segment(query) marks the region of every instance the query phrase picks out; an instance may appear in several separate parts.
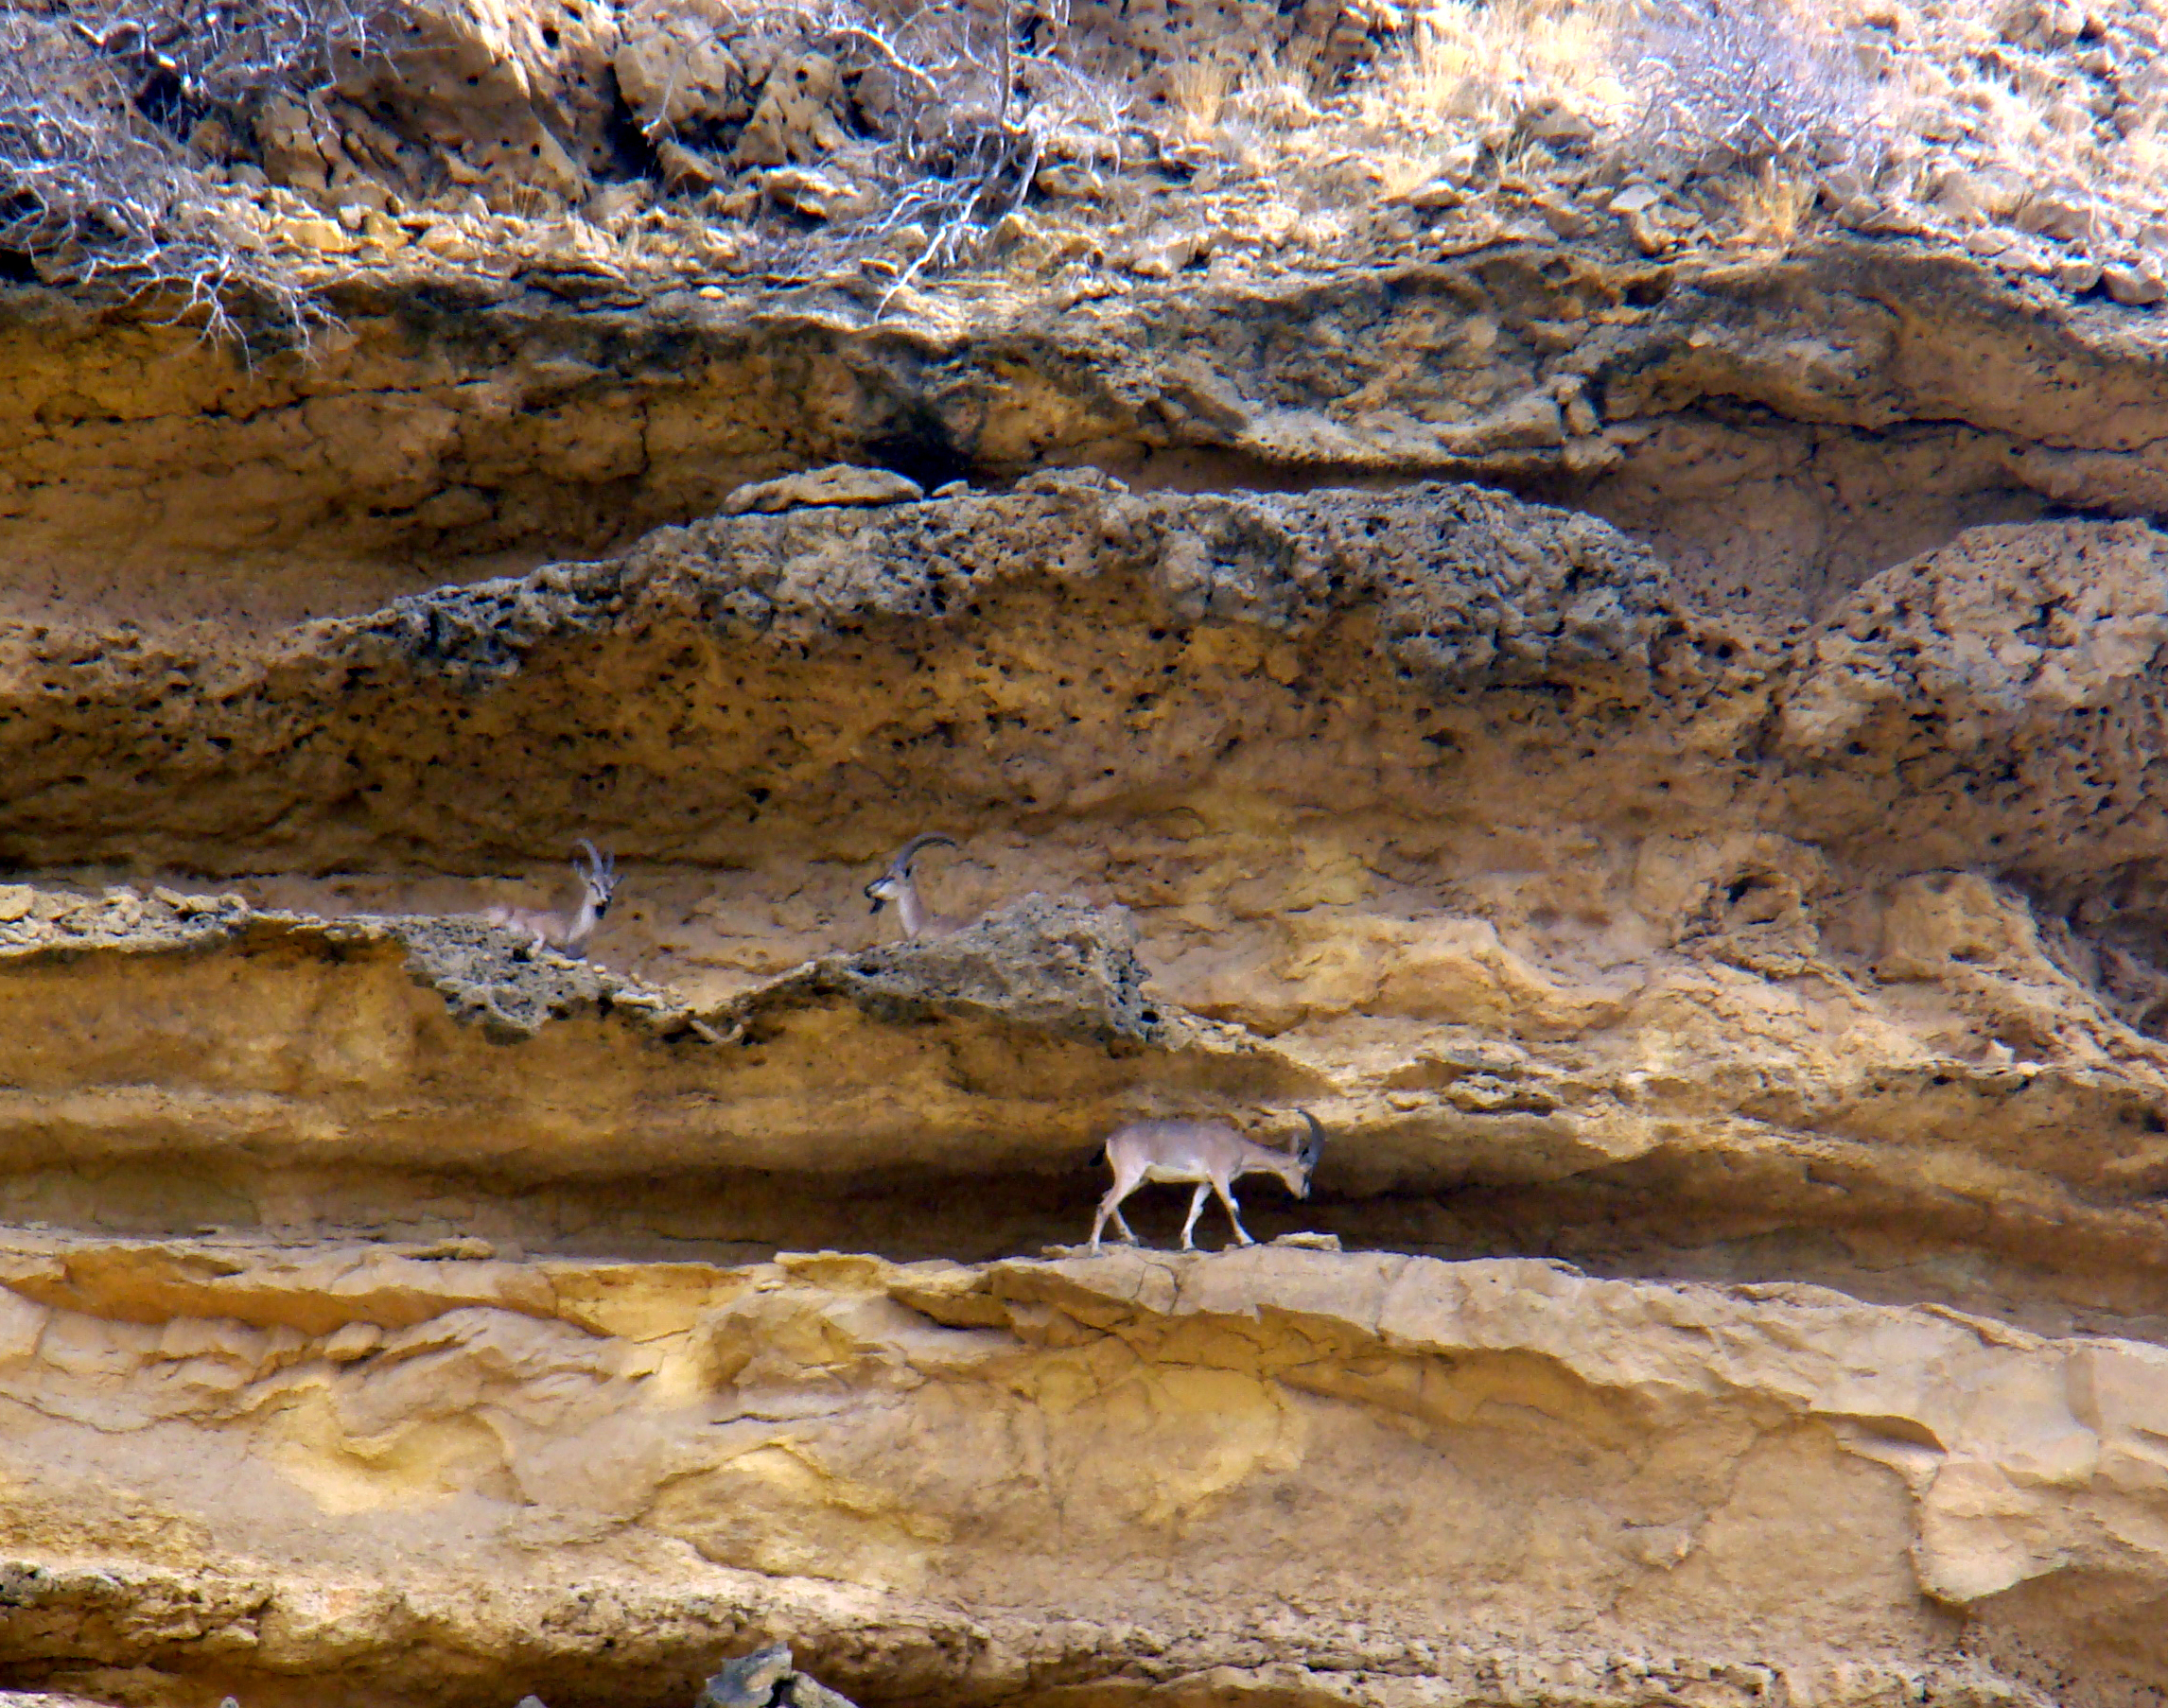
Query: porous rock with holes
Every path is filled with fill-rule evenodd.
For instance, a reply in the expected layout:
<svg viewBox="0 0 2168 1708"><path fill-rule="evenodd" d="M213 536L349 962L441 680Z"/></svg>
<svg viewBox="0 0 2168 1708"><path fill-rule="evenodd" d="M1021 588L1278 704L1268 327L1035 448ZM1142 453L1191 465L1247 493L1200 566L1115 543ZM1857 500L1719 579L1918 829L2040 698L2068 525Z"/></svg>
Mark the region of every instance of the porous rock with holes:
<svg viewBox="0 0 2168 1708"><path fill-rule="evenodd" d="M2029 293L1961 256L1845 240L1779 264L1655 267L1523 242L1414 266L1052 304L957 293L938 328L815 292L580 305L521 285L352 288L342 343L253 369L169 326L18 289L0 333L0 1687L101 1703L680 1703L768 1645L852 1702L986 1704L2144 1704L2168 1689L2168 1067L2159 655L2168 622L2160 336L2134 313ZM1305 1108L1329 1133L1310 1197L1243 1182L1252 1250L1173 1253L1183 1192L1148 1186L1126 1209L1153 1249L1081 1257L1111 1126L1153 1114L1213 1117L1285 1144ZM561 896L578 838L615 854L623 883L583 961L484 923L490 905ZM961 932L902 942L862 887L921 831L918 883Z"/></svg>

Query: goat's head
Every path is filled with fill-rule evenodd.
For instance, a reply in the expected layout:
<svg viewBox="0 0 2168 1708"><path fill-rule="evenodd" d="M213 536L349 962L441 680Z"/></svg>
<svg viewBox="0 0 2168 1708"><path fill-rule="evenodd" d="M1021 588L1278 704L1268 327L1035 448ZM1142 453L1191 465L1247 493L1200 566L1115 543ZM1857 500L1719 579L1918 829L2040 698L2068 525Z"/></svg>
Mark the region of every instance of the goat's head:
<svg viewBox="0 0 2168 1708"><path fill-rule="evenodd" d="M927 833L913 838L902 846L892 859L886 871L864 887L864 893L872 902L869 913L878 914L886 902L900 899L903 889L912 880L912 864L924 848L934 845L956 846L953 838L938 833Z"/></svg>
<svg viewBox="0 0 2168 1708"><path fill-rule="evenodd" d="M1295 1189L1295 1195L1304 1198L1308 1196L1311 1178L1321 1154L1325 1134L1320 1123L1305 1109L1297 1109L1308 1124L1308 1134L1298 1145L1294 1154L1301 1170L1301 1185Z"/></svg>
<svg viewBox="0 0 2168 1708"><path fill-rule="evenodd" d="M575 854L571 868L580 879L597 917L605 914L620 880L612 856L601 853L590 841L582 838L577 846L586 852L589 863L584 867Z"/></svg>

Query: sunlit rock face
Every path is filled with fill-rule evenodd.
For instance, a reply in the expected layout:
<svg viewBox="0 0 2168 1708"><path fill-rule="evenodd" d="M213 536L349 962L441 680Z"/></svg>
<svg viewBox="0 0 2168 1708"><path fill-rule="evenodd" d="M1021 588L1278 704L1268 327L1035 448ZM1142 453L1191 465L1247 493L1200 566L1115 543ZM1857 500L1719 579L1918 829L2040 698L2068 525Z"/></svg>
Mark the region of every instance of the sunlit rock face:
<svg viewBox="0 0 2168 1708"><path fill-rule="evenodd" d="M168 335L114 321L5 334L38 409L11 417L16 465L60 457L0 517L0 1686L131 1705L686 1704L726 1661L783 1639L805 1676L863 1704L2146 1704L2167 1688L2168 1002L2159 648L2168 636L2168 541L2144 519L2164 397L2135 332L2031 312L1954 261L1845 248L1777 268L1651 278L1525 246L1416 272L1215 295L1201 287L965 325L935 351L843 321L792 328L708 310L475 306L461 337L393 303L309 371L229 372L201 350L124 381ZM1289 1145L1306 1109L1327 1133L1309 1197L1256 1174L1233 1185L1256 1249L1177 1252L1188 1185L1148 1184L1125 1208L1152 1250L1082 1254L1118 1124L1183 1115ZM580 838L616 856L622 882L582 960L481 916L568 898ZM915 881L950 927L908 941L864 887L922 832ZM579 472L576 443L632 422L641 451ZM492 481L487 523L442 498Z"/></svg>

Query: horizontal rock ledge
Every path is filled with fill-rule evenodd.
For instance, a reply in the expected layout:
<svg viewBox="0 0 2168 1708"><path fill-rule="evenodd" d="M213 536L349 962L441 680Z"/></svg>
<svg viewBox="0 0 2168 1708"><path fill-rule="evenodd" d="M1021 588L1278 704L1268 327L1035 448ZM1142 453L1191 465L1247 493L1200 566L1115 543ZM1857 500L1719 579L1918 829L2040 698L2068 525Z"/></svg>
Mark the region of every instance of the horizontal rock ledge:
<svg viewBox="0 0 2168 1708"><path fill-rule="evenodd" d="M1030 1172L1075 1165L1123 1107L1270 1095L1320 1082L1264 1045L1145 998L1130 925L1119 911L1029 896L950 937L823 958L708 1010L590 963L530 947L518 932L467 918L265 915L229 902L119 892L45 921L33 908L0 955L0 1153L14 1169L153 1155L169 1164L225 1159L261 1167L427 1167L526 1180L711 1170Z"/></svg>
<svg viewBox="0 0 2168 1708"><path fill-rule="evenodd" d="M2077 303L1972 257L1913 242L1825 236L1784 257L1611 264L1569 244L1508 241L1415 265L1348 269L1233 288L1186 279L1102 300L959 302L938 330L839 292L747 286L719 300L676 290L630 304L577 309L534 284L360 286L339 305L348 335L312 359L244 367L188 330L81 312L52 292L10 288L0 300L0 369L13 379L0 415L0 459L16 476L0 537L38 607L47 577L122 616L219 617L239 627L375 589L417 590L416 564L481 566L619 549L648 528L713 513L740 484L836 461L895 468L931 487L960 475L997 484L1044 465L1088 462L1147 481L1267 486L1333 478L1443 475L1570 496L1699 558L1712 588L1769 569L1768 557L1707 527L1707 466L1718 462L1767 516L1810 514L1780 603L1795 609L1889 563L1888 542L1945 539L1966 525L2083 509L2142 515L2163 509L2159 320Z"/></svg>
<svg viewBox="0 0 2168 1708"><path fill-rule="evenodd" d="M33 902L0 932L0 1213L62 1225L184 1234L201 1227L377 1229L389 1238L471 1236L551 1250L692 1251L735 1260L817 1240L909 1254L1003 1255L1080 1236L1105 1182L1099 1142L1121 1121L1164 1114L1226 1118L1268 1144L1289 1142L1298 1104L1319 1112L1331 1134L1309 1205L1265 1179L1242 1187L1250 1225L1267 1235L1313 1225L1356 1246L1444 1252L1556 1248L1625 1271L1767 1270L1739 1241L1806 1241L1817 1276L1880 1296L1895 1250L1911 1287L1999 1314L2109 1328L2168 1318L2168 1222L2157 1201L2151 1109L2168 1107L2139 1060L2122 1066L1863 1061L1836 1075L1809 1055L1761 1065L1747 1087L1667 1081L1580 1044L1531 1045L1464 1024L1275 1037L1190 1013L1153 990L1122 913L1030 896L953 936L824 957L705 1007L471 918L259 915L230 899L117 890L96 899L30 888ZM1133 1211L1150 1238L1172 1244L1181 1193L1149 1187ZM1626 1040L1651 1023L1635 1005L1603 1022ZM1954 1285L1936 1254L1963 1251L1968 1267ZM1215 1209L1201 1237L1227 1237Z"/></svg>
<svg viewBox="0 0 2168 1708"><path fill-rule="evenodd" d="M730 1655L784 1636L802 1665L860 1701L1211 1701L1258 1689L1293 1703L1552 1699L1624 1704L1690 1675L1698 1699L1764 1701L1772 1687L1861 1708L1901 1681L1962 1703L2038 1702L2037 1675L2081 1651L2094 1676L2138 1691L2168 1682L2144 1585L2159 1581L2160 1455L2151 1422L2168 1403L2168 1353L2117 1339L2051 1339L1936 1308L1871 1306L1810 1286L1717 1287L1599 1281L1528 1260L1462 1263L1276 1248L963 1265L816 1252L753 1265L407 1260L351 1246L287 1253L239 1241L127 1244L17 1233L0 1265L0 1465L45 1467L4 1550L0 1662L14 1682L62 1684L88 1665L216 1692L337 1673L358 1690L481 1705L550 1679L563 1700L664 1702Z"/></svg>

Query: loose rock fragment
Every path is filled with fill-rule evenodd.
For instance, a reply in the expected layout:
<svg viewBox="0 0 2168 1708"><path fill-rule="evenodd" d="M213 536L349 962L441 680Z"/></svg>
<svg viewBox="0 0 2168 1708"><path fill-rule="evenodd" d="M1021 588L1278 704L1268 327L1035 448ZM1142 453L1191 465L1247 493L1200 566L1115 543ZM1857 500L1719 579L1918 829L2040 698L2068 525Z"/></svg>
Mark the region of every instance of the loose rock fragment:
<svg viewBox="0 0 2168 1708"><path fill-rule="evenodd" d="M2168 284L2151 261L2132 264L2114 264L2103 269L2102 281L2107 292L2115 302L2129 306L2148 306L2168 299Z"/></svg>
<svg viewBox="0 0 2168 1708"><path fill-rule="evenodd" d="M848 1699L806 1675L794 1670L792 1650L786 1644L777 1643L728 1663L708 1681L696 1700L693 1708L853 1708Z"/></svg>
<svg viewBox="0 0 2168 1708"><path fill-rule="evenodd" d="M738 487L725 499L721 513L732 515L754 512L773 514L802 507L831 506L875 506L918 501L925 496L922 486L905 477L888 470L837 464L821 469Z"/></svg>

